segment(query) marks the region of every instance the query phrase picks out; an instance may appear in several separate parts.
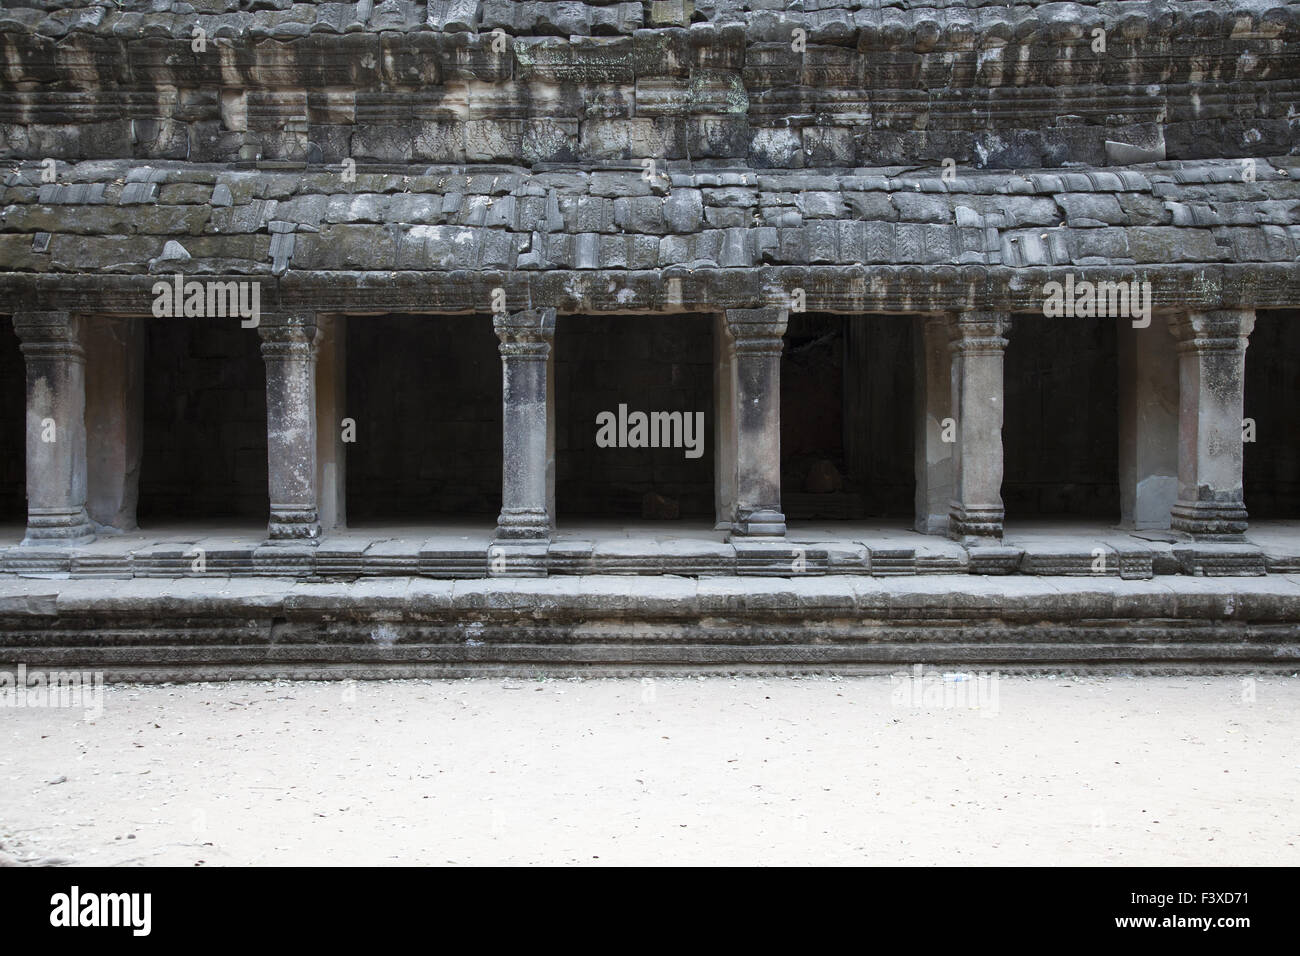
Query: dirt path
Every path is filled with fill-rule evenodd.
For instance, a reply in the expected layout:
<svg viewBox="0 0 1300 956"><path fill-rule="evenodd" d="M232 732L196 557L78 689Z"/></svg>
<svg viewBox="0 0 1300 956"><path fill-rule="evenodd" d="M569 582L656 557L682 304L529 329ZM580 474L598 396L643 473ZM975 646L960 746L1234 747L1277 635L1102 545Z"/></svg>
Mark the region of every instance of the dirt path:
<svg viewBox="0 0 1300 956"><path fill-rule="evenodd" d="M1300 864L1300 820L1293 807L1300 784L1300 678L1002 678L981 709L910 706L900 684L881 678L306 683L296 682L107 687L102 715L89 722L81 710L0 708L0 846L18 859L63 858L86 864L440 864L444 863L737 864L835 863Z"/></svg>

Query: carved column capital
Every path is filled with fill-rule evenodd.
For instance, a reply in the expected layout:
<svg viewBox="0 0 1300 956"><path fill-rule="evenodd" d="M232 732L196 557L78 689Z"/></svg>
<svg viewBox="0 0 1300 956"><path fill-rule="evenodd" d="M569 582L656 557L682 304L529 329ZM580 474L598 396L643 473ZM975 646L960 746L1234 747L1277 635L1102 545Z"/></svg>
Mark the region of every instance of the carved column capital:
<svg viewBox="0 0 1300 956"><path fill-rule="evenodd" d="M733 348L738 353L780 353L783 348L783 337L787 327L789 311L787 307L770 306L754 309L726 309L726 325L733 341Z"/></svg>
<svg viewBox="0 0 1300 956"><path fill-rule="evenodd" d="M493 328L500 342L499 350L503 356L527 359L545 360L549 354L553 342L556 323L556 310L552 309L528 310L507 314L501 313L493 315Z"/></svg>
<svg viewBox="0 0 1300 956"><path fill-rule="evenodd" d="M1170 330L1176 341L1178 352L1199 352L1244 350L1255 323L1255 312L1251 310L1225 310L1208 312L1172 314L1169 319Z"/></svg>
<svg viewBox="0 0 1300 956"><path fill-rule="evenodd" d="M952 352L972 355L1004 351L1007 346L1011 323L1009 313L996 311L968 311L955 314L948 319L949 337L949 347Z"/></svg>
<svg viewBox="0 0 1300 956"><path fill-rule="evenodd" d="M66 312L20 312L13 315L14 329L20 340L20 347L23 354L28 357L58 359L75 362L84 363L85 355L81 340L81 322L76 315Z"/></svg>
<svg viewBox="0 0 1300 956"><path fill-rule="evenodd" d="M261 316L258 329L263 357L270 359L293 360L313 360L321 336L315 312L302 313L280 313Z"/></svg>

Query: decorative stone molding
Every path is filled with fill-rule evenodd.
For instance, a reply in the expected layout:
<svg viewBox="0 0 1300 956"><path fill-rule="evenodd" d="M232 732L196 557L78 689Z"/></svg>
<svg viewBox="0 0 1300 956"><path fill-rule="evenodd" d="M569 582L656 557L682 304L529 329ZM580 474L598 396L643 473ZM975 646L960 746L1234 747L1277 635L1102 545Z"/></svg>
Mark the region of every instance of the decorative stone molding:
<svg viewBox="0 0 1300 956"><path fill-rule="evenodd" d="M316 356L320 334L314 313L264 314L258 327L267 380L268 480L270 496L269 543L315 543L320 536L317 478L316 401Z"/></svg>
<svg viewBox="0 0 1300 956"><path fill-rule="evenodd" d="M1207 539L1238 539L1247 530L1248 516L1243 496L1242 471L1243 462L1242 421L1244 402L1245 350L1256 317L1250 310L1182 314L1171 317L1170 326L1179 356L1179 495L1171 511L1171 528Z"/></svg>
<svg viewBox="0 0 1300 956"><path fill-rule="evenodd" d="M1004 405L1003 362L1010 322L1007 312L970 311L957 314L950 322L949 348L952 359L952 407L957 424L957 437L954 461L954 495L949 514L949 535L958 540L1001 540L1005 515L1001 493L1004 466L1002 436Z"/></svg>
<svg viewBox="0 0 1300 956"><path fill-rule="evenodd" d="M496 535L500 540L547 541L554 526L554 444L552 351L557 314L554 308L495 315L493 321L503 365L503 495Z"/></svg>
<svg viewBox="0 0 1300 956"><path fill-rule="evenodd" d="M26 363L26 474L28 514L24 545L62 546L92 542L95 536L87 514L87 470L85 416L85 355L81 341L81 323L77 316L62 312L17 312L12 319Z"/></svg>

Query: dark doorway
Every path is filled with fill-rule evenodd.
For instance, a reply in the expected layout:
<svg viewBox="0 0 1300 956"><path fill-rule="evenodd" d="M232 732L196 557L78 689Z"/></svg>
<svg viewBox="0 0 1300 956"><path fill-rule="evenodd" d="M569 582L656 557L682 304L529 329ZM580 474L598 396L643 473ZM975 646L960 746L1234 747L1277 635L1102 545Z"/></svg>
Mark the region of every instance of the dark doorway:
<svg viewBox="0 0 1300 956"><path fill-rule="evenodd" d="M915 485L912 440L912 319L905 316L852 316L795 312L789 317L781 368L782 505L788 520L889 518L911 517Z"/></svg>
<svg viewBox="0 0 1300 956"><path fill-rule="evenodd" d="M265 375L258 331L229 319L151 318L145 321L144 427L138 513L141 526L170 519L243 518L265 521L269 512Z"/></svg>
<svg viewBox="0 0 1300 956"><path fill-rule="evenodd" d="M1116 323L1117 319L1061 319L1030 315L1014 315L1005 358L1005 403L1003 437L1005 465L1002 495L1008 520L1054 516L1074 516L1118 521L1120 513L1118 471L1118 352Z"/></svg>
<svg viewBox="0 0 1300 956"><path fill-rule="evenodd" d="M1258 311L1246 354L1244 413L1246 420L1243 471L1245 504L1251 519L1300 519L1300 310ZM1250 425L1253 420L1254 441L1250 441Z"/></svg>
<svg viewBox="0 0 1300 956"><path fill-rule="evenodd" d="M712 394L713 321L709 316L677 315L643 317L619 316L562 316L558 319L555 350L556 450L556 511L561 525L575 517L609 517L660 520L690 518L714 520L714 430ZM621 405L627 414L678 413L704 423L703 434L689 433L696 447L602 447L598 443L598 416L605 412L618 418Z"/></svg>
<svg viewBox="0 0 1300 956"><path fill-rule="evenodd" d="M344 416L355 421L355 441L346 445L347 512L349 525L398 520L425 522L441 518L475 516L493 520L500 511L502 482L501 363L490 316L442 316L349 316L346 335L347 397Z"/></svg>
<svg viewBox="0 0 1300 956"><path fill-rule="evenodd" d="M11 321L6 317L0 323L0 442L7 451L0 463L0 522L24 523L26 515L25 480L26 458L25 432L26 406L25 361L21 352L20 343Z"/></svg>

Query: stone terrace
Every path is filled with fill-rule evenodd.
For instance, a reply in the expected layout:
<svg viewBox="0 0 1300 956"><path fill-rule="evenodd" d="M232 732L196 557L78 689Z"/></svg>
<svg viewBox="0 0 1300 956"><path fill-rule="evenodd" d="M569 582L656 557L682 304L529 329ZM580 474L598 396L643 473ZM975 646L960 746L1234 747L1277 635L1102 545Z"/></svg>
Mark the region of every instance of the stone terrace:
<svg viewBox="0 0 1300 956"><path fill-rule="evenodd" d="M1020 666L1294 668L1300 502L1300 3L1251 0L1014 4L751 0L617 2L170 0L17 1L0 12L0 299L16 333L0 356L0 436L26 447L25 476L0 470L3 521L26 522L0 544L0 644L12 659L107 668L116 676L324 676L593 669L872 669L921 658ZM699 454L655 459L659 444L611 449L592 438L592 412L627 405L702 416ZM1151 289L1143 314L1048 316L1048 286L1106 282ZM257 295L255 315L206 310L231 289ZM349 525L348 481L366 505Z"/></svg>

